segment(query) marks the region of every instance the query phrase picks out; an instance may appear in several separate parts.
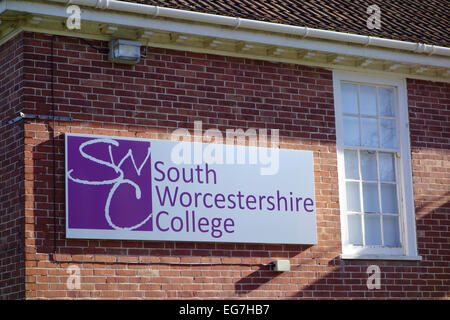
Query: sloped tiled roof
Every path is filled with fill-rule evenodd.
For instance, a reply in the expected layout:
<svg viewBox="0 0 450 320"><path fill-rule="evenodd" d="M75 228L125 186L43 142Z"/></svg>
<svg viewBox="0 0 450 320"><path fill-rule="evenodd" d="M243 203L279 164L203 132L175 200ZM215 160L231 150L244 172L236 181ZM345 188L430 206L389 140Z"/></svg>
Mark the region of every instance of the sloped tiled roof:
<svg viewBox="0 0 450 320"><path fill-rule="evenodd" d="M125 0L132 2L171 8L265 21L328 30L380 37L384 38L438 45L448 47L450 46L450 0L314 0L272 0L145 0ZM381 8L381 29L368 30L366 22L369 15L366 13L367 7L376 4Z"/></svg>

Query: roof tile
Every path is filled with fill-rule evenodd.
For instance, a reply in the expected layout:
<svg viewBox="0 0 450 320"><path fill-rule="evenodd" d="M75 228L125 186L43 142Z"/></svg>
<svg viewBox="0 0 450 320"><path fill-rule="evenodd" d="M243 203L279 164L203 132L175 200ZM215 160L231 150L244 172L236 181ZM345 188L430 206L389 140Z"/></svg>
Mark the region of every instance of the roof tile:
<svg viewBox="0 0 450 320"><path fill-rule="evenodd" d="M450 0L405 0L399 1L389 0L305 0L301 1L289 0L272 1L268 0L199 0L195 1L189 0L124 0L131 2L200 12L294 25L299 26L374 36L385 38L445 46L450 46ZM366 22L369 16L366 12L367 7L376 3L381 8L381 29L368 29Z"/></svg>

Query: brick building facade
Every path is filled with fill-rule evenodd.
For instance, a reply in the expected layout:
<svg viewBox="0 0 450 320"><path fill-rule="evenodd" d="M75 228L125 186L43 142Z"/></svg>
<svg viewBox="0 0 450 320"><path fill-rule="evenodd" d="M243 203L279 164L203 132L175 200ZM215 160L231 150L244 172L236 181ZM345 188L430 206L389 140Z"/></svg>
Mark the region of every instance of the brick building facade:
<svg viewBox="0 0 450 320"><path fill-rule="evenodd" d="M150 46L137 65L113 64L107 57L108 42L103 40L86 41L69 35L52 35L24 30L0 46L0 138L0 295L1 299L94 298L123 299L234 298L273 299L302 298L319 299L382 298L445 299L449 297L450 281L449 218L450 152L450 85L447 80L405 76L406 82L417 255L421 259L346 259L342 258L341 218L336 137L336 115L332 68L327 67ZM114 240L66 239L65 232L64 133L74 133L160 139L169 139L172 131L179 128L193 129L194 121L202 121L204 130L215 128L219 130L261 128L280 130L280 148L313 151L318 244L312 245ZM19 114L51 115L53 106L56 116L71 117L71 121L28 119L7 123ZM381 289L369 289L367 268L375 264L381 269ZM70 289L67 284L70 266L80 267L80 288ZM277 259L289 259L291 272L279 273L271 270L270 263Z"/></svg>

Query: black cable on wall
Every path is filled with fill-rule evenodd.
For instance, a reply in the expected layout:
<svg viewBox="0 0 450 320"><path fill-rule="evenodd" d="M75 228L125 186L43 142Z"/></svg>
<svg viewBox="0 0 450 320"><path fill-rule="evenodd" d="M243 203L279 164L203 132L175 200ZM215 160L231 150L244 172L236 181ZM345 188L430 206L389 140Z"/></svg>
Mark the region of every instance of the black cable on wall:
<svg viewBox="0 0 450 320"><path fill-rule="evenodd" d="M57 207L56 200L56 154L55 127L56 123L55 118L55 108L54 85L54 41L56 36L52 34L51 43L50 68L51 68L51 79L50 83L51 87L51 105L52 127L52 136L53 170L53 223L54 227L53 234L53 245L55 254L57 249L56 232L57 223L56 212L56 205Z"/></svg>

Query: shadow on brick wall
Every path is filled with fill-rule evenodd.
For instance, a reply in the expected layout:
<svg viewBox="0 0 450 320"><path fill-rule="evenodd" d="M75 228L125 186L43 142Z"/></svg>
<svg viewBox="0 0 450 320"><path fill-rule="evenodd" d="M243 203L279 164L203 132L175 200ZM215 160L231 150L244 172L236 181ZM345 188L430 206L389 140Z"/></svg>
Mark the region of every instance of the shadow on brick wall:
<svg viewBox="0 0 450 320"><path fill-rule="evenodd" d="M446 192L441 196L428 198L425 205L415 206L416 216L416 229L418 248L418 255L422 257L422 261L362 260L343 260L337 257L329 261L329 265L335 269L325 273L318 271L314 281L303 286L301 290L287 295L292 297L338 299L358 298L401 299L448 299L450 295L450 283L449 270L450 252L448 248L449 235L448 231L450 208L450 192ZM369 267L374 265L378 266L380 270L380 286L375 288L373 279L374 273ZM299 270L303 269L299 265Z"/></svg>
<svg viewBox="0 0 450 320"><path fill-rule="evenodd" d="M65 195L64 134L55 136L56 151L53 155L52 126L47 124L48 139L34 146L32 151L33 167L27 171L32 173L33 181L27 181L33 184L33 194L27 194L27 208L33 207L33 211L28 209L27 230L33 230L33 238L27 238L27 259L45 263L50 262L54 268L65 268L70 264L75 264L89 268L146 268L157 270L156 274L161 278L170 270L178 270L191 276L194 284L198 282L205 286L204 280L213 285L230 286L230 295L240 297L258 295L258 291L265 287L271 287L281 273L271 271L271 264L274 260L295 257L311 247L307 245L284 245L190 242L166 242L125 240L67 239L65 233ZM57 167L54 184L53 168L53 157L54 155ZM207 274L207 280L199 274ZM191 297L197 295L193 290Z"/></svg>
<svg viewBox="0 0 450 320"><path fill-rule="evenodd" d="M53 144L51 138L33 147L33 194L26 195L26 208L33 206L33 218L26 216L27 231L32 227L34 239L27 239L27 260L48 261L58 267L74 264L92 267L96 265L127 269L131 267L157 270L158 281L171 277L173 282L183 274L187 275L186 284L204 286L207 280L218 296L233 297L263 297L320 299L377 298L387 299L422 298L447 298L450 291L448 275L448 216L450 205L448 192L441 196L427 201L421 206L416 205L416 212L421 212L416 221L417 227L419 254L423 256L423 261L383 261L343 260L338 256L330 256L315 250L321 248L320 237L318 246L221 243L136 241L65 239L64 147L64 135L58 135L55 140L57 169L56 174L56 206L53 208ZM381 289L368 289L367 282L369 275L366 271L370 265L379 265L381 272ZM270 263L278 258L291 260L291 271L286 273L272 272ZM201 291L185 290L185 298L201 297ZM48 132L53 132L49 125Z"/></svg>

